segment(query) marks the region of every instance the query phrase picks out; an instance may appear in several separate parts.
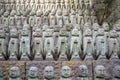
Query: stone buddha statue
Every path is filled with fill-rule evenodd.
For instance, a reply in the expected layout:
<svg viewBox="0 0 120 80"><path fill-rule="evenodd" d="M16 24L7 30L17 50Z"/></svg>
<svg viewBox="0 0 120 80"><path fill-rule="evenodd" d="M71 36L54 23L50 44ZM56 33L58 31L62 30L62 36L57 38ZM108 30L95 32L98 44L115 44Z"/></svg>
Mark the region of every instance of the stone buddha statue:
<svg viewBox="0 0 120 80"><path fill-rule="evenodd" d="M105 79L106 75L106 68L102 65L97 65L94 70L95 70L95 78L93 79L98 80L107 80Z"/></svg>
<svg viewBox="0 0 120 80"><path fill-rule="evenodd" d="M9 80L22 80L19 67L15 66L14 66L10 68L9 75Z"/></svg>
<svg viewBox="0 0 120 80"><path fill-rule="evenodd" d="M55 79L54 68L51 66L46 66L44 70L44 80L55 80L54 77Z"/></svg>
<svg viewBox="0 0 120 80"><path fill-rule="evenodd" d="M59 9L57 11L56 20L57 18L56 22L57 20L57 25L61 27L63 27L63 20L62 11L63 10Z"/></svg>
<svg viewBox="0 0 120 80"><path fill-rule="evenodd" d="M54 52L54 40L52 34L53 33L51 29L48 28L45 32L44 43L44 56L45 56L50 53L52 55Z"/></svg>
<svg viewBox="0 0 120 80"><path fill-rule="evenodd" d="M70 22L69 11L66 9L64 9L63 14L63 19L64 25L70 24Z"/></svg>
<svg viewBox="0 0 120 80"><path fill-rule="evenodd" d="M56 15L55 17L56 12L55 9L53 9L50 14L50 19L49 17L50 21L49 19L50 23L50 27L53 28L56 24Z"/></svg>
<svg viewBox="0 0 120 80"><path fill-rule="evenodd" d="M79 54L80 54L82 50L81 51L82 41L82 37L81 33L78 29L74 28L71 33L72 34L70 44L71 42L70 47L70 52L72 56L76 55L78 55L79 61L80 59ZM78 56L76 56L76 57L77 57ZM72 59L72 58L71 57L71 59Z"/></svg>
<svg viewBox="0 0 120 80"><path fill-rule="evenodd" d="M94 51L94 48L92 36L92 32L90 28L86 28L83 38L83 51L84 55L82 55L86 57L85 60L90 60L88 59L92 60L93 59L92 55Z"/></svg>
<svg viewBox="0 0 120 80"><path fill-rule="evenodd" d="M89 74L88 67L85 65L80 65L79 68L78 72L79 70L78 75L76 79L77 80L89 80ZM77 75L77 74L76 73L76 75Z"/></svg>
<svg viewBox="0 0 120 80"><path fill-rule="evenodd" d="M48 25L49 27L49 11L47 11L49 10L45 11L43 18L43 23L44 25Z"/></svg>
<svg viewBox="0 0 120 80"><path fill-rule="evenodd" d="M71 68L69 66L63 66L61 70L61 75L60 80L74 80L72 79L72 75Z"/></svg>
<svg viewBox="0 0 120 80"><path fill-rule="evenodd" d="M16 12L15 10L12 10L10 14L9 21L9 27L10 29L14 27L15 29L15 24L16 24L15 20L15 16Z"/></svg>
<svg viewBox="0 0 120 80"><path fill-rule="evenodd" d="M118 35L116 31L115 30L111 30L109 33L108 44L108 46L109 54L106 56L111 57L109 58L113 60L114 59L120 59L118 58L119 52L119 44L117 39Z"/></svg>
<svg viewBox="0 0 120 80"><path fill-rule="evenodd" d="M96 46L95 43L96 38L98 34L98 30L100 27L101 26L97 23L94 23L92 27L93 30L92 31L93 36L92 34L94 46Z"/></svg>
<svg viewBox="0 0 120 80"><path fill-rule="evenodd" d="M42 25L42 23L43 11L39 10L36 12L36 21L35 19L36 25L38 25L40 28Z"/></svg>
<svg viewBox="0 0 120 80"><path fill-rule="evenodd" d="M81 27L82 30L85 22L84 21L84 17L82 9L81 8L78 12L78 18L77 19L78 23Z"/></svg>
<svg viewBox="0 0 120 80"><path fill-rule="evenodd" d="M91 21L90 12L89 10L85 10L84 13L84 19L85 23L90 23L91 25Z"/></svg>
<svg viewBox="0 0 120 80"><path fill-rule="evenodd" d="M97 16L94 10L92 8L91 15L91 22L92 24L97 23L98 23L97 17L95 16Z"/></svg>
<svg viewBox="0 0 120 80"><path fill-rule="evenodd" d="M66 36L67 34L65 29L63 29L65 28L61 29L59 34L57 46L58 50L57 52L59 56L58 60L63 61L67 61L68 60L67 57L68 48L67 47L67 40ZM70 54L69 53L69 55L70 55Z"/></svg>
<svg viewBox="0 0 120 80"><path fill-rule="evenodd" d="M14 29L10 30L10 39L8 49L9 56L9 60L18 60L19 53L18 49L19 51L19 39L18 32L16 28L12 28Z"/></svg>
<svg viewBox="0 0 120 80"><path fill-rule="evenodd" d="M33 9L30 13L29 19L28 24L29 22L30 27L34 27L35 23L35 13Z"/></svg>
<svg viewBox="0 0 120 80"><path fill-rule="evenodd" d="M95 54L96 58L100 55L102 54L106 55L106 54L108 51L108 45L107 47L108 43L107 45L104 33L104 29L102 28L101 27L98 31L98 35L97 35L95 43L96 47L96 56Z"/></svg>
<svg viewBox="0 0 120 80"><path fill-rule="evenodd" d="M71 10L71 13L70 18L71 24L77 24L77 18L75 10Z"/></svg>
<svg viewBox="0 0 120 80"><path fill-rule="evenodd" d="M22 29L22 21L21 14L22 13L18 12L17 11L15 19L16 23L16 24L18 31L21 31Z"/></svg>
<svg viewBox="0 0 120 80"><path fill-rule="evenodd" d="M40 28L36 28L35 33L34 31L32 35L33 37L32 42L32 46L33 50L32 48L33 52L32 50L34 57L34 59L32 60L38 61L43 60L43 55L42 57L43 53L43 44L42 31Z"/></svg>
<svg viewBox="0 0 120 80"><path fill-rule="evenodd" d="M112 80L120 80L120 66L118 65L114 67L113 70L113 74L114 76Z"/></svg>
<svg viewBox="0 0 120 80"><path fill-rule="evenodd" d="M19 47L20 51L19 49L20 56L20 60L24 60L22 61L26 60L24 61L29 60L30 56L30 43L29 30L27 28L23 27L22 32L21 38L20 41L20 49Z"/></svg>
<svg viewBox="0 0 120 80"><path fill-rule="evenodd" d="M8 11L4 12L4 13L2 17L2 24L6 25L8 28L9 24L9 12Z"/></svg>
<svg viewBox="0 0 120 80"><path fill-rule="evenodd" d="M4 30L2 29L0 29L0 60L5 60L8 56L6 53L7 48L5 36L6 36Z"/></svg>
<svg viewBox="0 0 120 80"><path fill-rule="evenodd" d="M37 67L33 66L29 68L28 73L28 79L26 80L41 80L37 77L39 76L38 73L39 71Z"/></svg>

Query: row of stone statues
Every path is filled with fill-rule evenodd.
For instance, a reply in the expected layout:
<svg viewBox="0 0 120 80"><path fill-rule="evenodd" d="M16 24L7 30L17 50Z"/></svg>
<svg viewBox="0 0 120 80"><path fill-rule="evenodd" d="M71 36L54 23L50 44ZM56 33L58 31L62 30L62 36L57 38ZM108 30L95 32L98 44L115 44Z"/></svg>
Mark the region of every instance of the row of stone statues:
<svg viewBox="0 0 120 80"><path fill-rule="evenodd" d="M119 59L120 55L120 43L119 39L120 35L119 31L120 29L119 24L115 24L112 30L109 30L109 26L107 23L103 23L103 26L101 27L96 23L94 23L92 27L87 23L84 25L83 32L80 30L80 26L76 25L78 24L72 26L72 29L69 25L65 25L63 28L59 29L59 28L50 29L49 26L45 25L42 27L44 27L43 30L41 28L37 27L35 27L31 29L28 24L25 24L20 32L14 25L10 30L7 26L8 30L4 25L1 25L0 34L0 58L2 60L26 60L58 60L62 61L73 60L94 60L115 59Z"/></svg>
<svg viewBox="0 0 120 80"><path fill-rule="evenodd" d="M58 76L56 76L55 71L53 66L45 66L43 70L40 72L38 67L34 66L30 66L28 70L27 72L26 70L26 79L23 79L21 75L21 71L19 67L17 66L11 66L8 71L9 72L8 79L4 79L3 70L1 66L0 69L0 80L55 80L56 77L59 77L60 78L56 80L94 80L92 79L97 80L120 80L120 65L113 66L111 70L114 72L110 73L113 75L109 76L107 74L107 70L108 68L103 65L96 65L93 69L94 75L91 76L90 72L90 68L87 68L90 66L86 65L78 65L77 68L77 73L74 73L75 76L71 75L73 74L71 67L69 66L62 66L60 72L59 70L59 75L61 76L56 75ZM40 73L42 73L42 76L43 78L40 77Z"/></svg>
<svg viewBox="0 0 120 80"><path fill-rule="evenodd" d="M44 27L42 26L47 25L51 27L52 28L57 27L55 26L63 27L65 25L70 25L77 24L82 27L83 27L85 23L90 23L92 25L93 23L97 23L98 22L97 19L96 15L94 10L86 10L84 11L80 9L76 12L75 10L71 10L70 12L66 9L63 10L63 12L60 8L57 10L54 9L50 11L48 10L44 11L40 10L36 12L37 11L32 10L31 12L30 10L30 13L25 15L19 12L17 12L14 10L10 11L12 12L6 11L2 14L1 13L0 23L3 24L4 24L9 27L13 26L17 26L18 29L21 29L24 24L26 23L30 25L30 27L36 27L34 26Z"/></svg>
<svg viewBox="0 0 120 80"><path fill-rule="evenodd" d="M24 11L24 10L28 11L32 9L37 10L39 9L44 11L44 10L48 9L46 10L58 9L59 7L63 9L69 9L67 10L72 9L91 9L92 4L90 0L1 0L1 5L0 3L1 7L3 7L7 10L16 9L14 10L20 11L20 10Z"/></svg>

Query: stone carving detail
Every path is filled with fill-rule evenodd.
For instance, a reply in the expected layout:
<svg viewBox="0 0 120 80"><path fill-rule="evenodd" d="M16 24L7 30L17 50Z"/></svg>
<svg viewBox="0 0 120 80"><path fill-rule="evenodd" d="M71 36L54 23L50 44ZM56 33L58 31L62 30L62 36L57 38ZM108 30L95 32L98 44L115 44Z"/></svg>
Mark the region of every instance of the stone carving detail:
<svg viewBox="0 0 120 80"><path fill-rule="evenodd" d="M39 80L38 75L39 77L38 72L38 68L36 67L30 67L28 73L28 80Z"/></svg>
<svg viewBox="0 0 120 80"><path fill-rule="evenodd" d="M18 52L19 48L19 42L18 37L19 39L18 34L18 33L17 29L12 29L10 32L10 38L8 50L9 55L9 59L12 60L18 60L19 58L19 50Z"/></svg>
<svg viewBox="0 0 120 80"><path fill-rule="evenodd" d="M30 43L29 32L27 28L23 28L22 33L22 35L20 41L20 52L19 50L20 54L20 59L23 60L29 60L30 56L31 58L30 53Z"/></svg>
<svg viewBox="0 0 120 80"><path fill-rule="evenodd" d="M120 72L119 73L120 69L120 66L118 65L114 67L113 70L114 78L111 80L119 80L120 78L120 74L119 76Z"/></svg>
<svg viewBox="0 0 120 80"><path fill-rule="evenodd" d="M105 76L106 72L105 73L106 70L104 66L102 65L97 65L95 68L95 80L105 80Z"/></svg>
<svg viewBox="0 0 120 80"><path fill-rule="evenodd" d="M9 75L9 80L23 80L21 78L21 74L19 68L20 67L14 66L10 68Z"/></svg>
<svg viewBox="0 0 120 80"><path fill-rule="evenodd" d="M63 66L61 70L61 76L60 80L73 80L71 76L72 75L71 70L72 69L68 66Z"/></svg>
<svg viewBox="0 0 120 80"><path fill-rule="evenodd" d="M45 79L43 80L54 80L54 76L55 78L54 73L54 68L51 66L47 66L46 68L45 66L44 73L44 77Z"/></svg>
<svg viewBox="0 0 120 80"><path fill-rule="evenodd" d="M89 77L89 73L88 68L86 65L80 65L79 68L79 73L77 74L79 74L77 78L75 79L78 80L89 80L88 75Z"/></svg>

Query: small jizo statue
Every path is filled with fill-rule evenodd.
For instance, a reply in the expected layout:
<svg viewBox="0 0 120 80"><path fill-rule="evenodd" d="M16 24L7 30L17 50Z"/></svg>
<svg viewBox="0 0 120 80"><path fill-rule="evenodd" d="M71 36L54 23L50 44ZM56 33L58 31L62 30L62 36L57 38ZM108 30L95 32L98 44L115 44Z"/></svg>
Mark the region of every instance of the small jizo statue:
<svg viewBox="0 0 120 80"><path fill-rule="evenodd" d="M75 58L79 60L80 60L79 54L80 54L82 50L81 51L82 41L82 37L81 32L77 29L76 28L72 30L71 35L72 33L70 44L71 42L70 49L70 55L72 55L72 56L71 60L75 60ZM75 57L75 55L76 55L76 56Z"/></svg>
<svg viewBox="0 0 120 80"><path fill-rule="evenodd" d="M49 27L49 11L48 10L44 12L43 20L41 21L43 21L43 25L48 25Z"/></svg>
<svg viewBox="0 0 120 80"><path fill-rule="evenodd" d="M35 30L35 33L34 31L32 37L33 35L32 43L32 47L34 58L34 60L39 60L37 61L42 60L43 60L42 53L43 55L43 44L42 31L40 28L38 28Z"/></svg>
<svg viewBox="0 0 120 80"><path fill-rule="evenodd" d="M69 66L63 66L61 70L61 75L60 80L74 80L72 79L72 75L71 68Z"/></svg>
<svg viewBox="0 0 120 80"><path fill-rule="evenodd" d="M104 33L104 29L102 28L101 27L98 31L98 35L97 35L95 43L96 45L96 53L95 57L96 55L96 59L99 55L104 54L104 55L107 54L108 50L107 46L108 48L107 44L108 45L106 42L105 36Z"/></svg>
<svg viewBox="0 0 120 80"><path fill-rule="evenodd" d="M91 19L89 10L85 10L84 13L84 19L85 23L90 23L91 25Z"/></svg>
<svg viewBox="0 0 120 80"><path fill-rule="evenodd" d="M55 80L54 77L55 79L54 68L51 66L47 66L46 68L45 66L44 73L44 80Z"/></svg>
<svg viewBox="0 0 120 80"><path fill-rule="evenodd" d="M85 65L80 65L79 68L78 72L79 70L78 75L76 79L77 80L89 80L89 74L88 67ZM76 75L77 75L77 74L76 73Z"/></svg>
<svg viewBox="0 0 120 80"><path fill-rule="evenodd" d="M4 30L2 29L0 29L0 60L5 60L8 56L6 52L7 48L7 47L6 43L7 45L6 41L7 42L5 38L6 35Z"/></svg>
<svg viewBox="0 0 120 80"><path fill-rule="evenodd" d="M119 49L119 43L117 39L118 35L116 31L115 30L111 30L109 33L108 44L109 54L107 56L111 58L109 59L113 59L112 60L116 58L117 59L118 59Z"/></svg>
<svg viewBox="0 0 120 80"><path fill-rule="evenodd" d="M14 26L16 22L15 21L15 17L16 11L14 10L12 10L10 14L9 21L9 25L11 30L12 26Z"/></svg>
<svg viewBox="0 0 120 80"><path fill-rule="evenodd" d="M8 18L9 14L9 11L8 11L4 12L4 13L2 17L2 24L6 25L8 28L9 24L9 16Z"/></svg>
<svg viewBox="0 0 120 80"><path fill-rule="evenodd" d="M113 74L114 76L112 80L120 80L120 65L118 65L114 67L113 70Z"/></svg>
<svg viewBox="0 0 120 80"><path fill-rule="evenodd" d="M50 58L53 58L54 50L54 40L52 34L53 33L51 29L47 29L45 35L44 48L44 57L45 55L47 59L47 55L50 54L48 55L52 57Z"/></svg>
<svg viewBox="0 0 120 80"><path fill-rule="evenodd" d="M35 12L33 10L30 12L29 23L30 27L34 27L35 23Z"/></svg>
<svg viewBox="0 0 120 80"><path fill-rule="evenodd" d="M39 77L38 73L39 71L37 67L32 66L32 67L29 68L28 73L28 80L39 80L39 78L38 75Z"/></svg>
<svg viewBox="0 0 120 80"><path fill-rule="evenodd" d="M22 80L19 67L15 66L14 66L10 68L9 75L9 80Z"/></svg>
<svg viewBox="0 0 120 80"><path fill-rule="evenodd" d="M107 80L105 79L106 75L106 68L102 65L97 65L95 68L95 76L94 80Z"/></svg>
<svg viewBox="0 0 120 80"><path fill-rule="evenodd" d="M63 20L62 11L63 10L59 9L58 8L56 17L57 19L57 24L58 26L63 27Z"/></svg>
<svg viewBox="0 0 120 80"><path fill-rule="evenodd" d="M19 42L18 38L19 38L17 29L15 28L13 28L10 32L10 39L8 48L9 58L11 60L18 60L19 53L18 49L19 51Z"/></svg>
<svg viewBox="0 0 120 80"><path fill-rule="evenodd" d="M24 60L29 60L30 56L30 41L29 32L27 28L23 28L22 33L22 35L20 41L20 51L19 49L20 56L21 58L19 59Z"/></svg>
<svg viewBox="0 0 120 80"><path fill-rule="evenodd" d="M55 15L56 11L53 9L50 14L50 19L49 17L50 21L49 19L50 23L50 27L54 27L56 24L56 16Z"/></svg>
<svg viewBox="0 0 120 80"><path fill-rule="evenodd" d="M92 55L94 51L93 39L92 38L92 33L91 29L87 28L85 31L83 39L83 43L84 55L82 55L86 57L85 60L91 59L92 61Z"/></svg>
<svg viewBox="0 0 120 80"><path fill-rule="evenodd" d="M71 24L77 24L77 18L75 10L71 10L71 13L70 18Z"/></svg>
<svg viewBox="0 0 120 80"><path fill-rule="evenodd" d="M65 61L69 60L67 58L67 51L68 53L67 45L67 41L66 34L67 34L65 29L61 29L59 34L57 46L58 50L59 59L58 60ZM69 55L70 55L70 54L69 53Z"/></svg>
<svg viewBox="0 0 120 80"><path fill-rule="evenodd" d="M0 80L4 80L3 69L4 68L0 67Z"/></svg>
<svg viewBox="0 0 120 80"><path fill-rule="evenodd" d="M69 12L66 8L63 12L63 19L64 25L66 25L70 24Z"/></svg>

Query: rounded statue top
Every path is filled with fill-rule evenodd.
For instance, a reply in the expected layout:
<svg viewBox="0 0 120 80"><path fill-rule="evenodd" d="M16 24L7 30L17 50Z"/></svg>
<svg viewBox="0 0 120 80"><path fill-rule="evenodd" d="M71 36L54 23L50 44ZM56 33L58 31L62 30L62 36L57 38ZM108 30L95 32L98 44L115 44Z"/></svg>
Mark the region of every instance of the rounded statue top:
<svg viewBox="0 0 120 80"><path fill-rule="evenodd" d="M39 71L37 67L33 66L29 68L28 72L28 76L31 78L37 78L38 77L38 73Z"/></svg>
<svg viewBox="0 0 120 80"><path fill-rule="evenodd" d="M71 77L72 73L71 75L71 68L68 66L63 66L61 70L61 77L66 78L67 78Z"/></svg>

